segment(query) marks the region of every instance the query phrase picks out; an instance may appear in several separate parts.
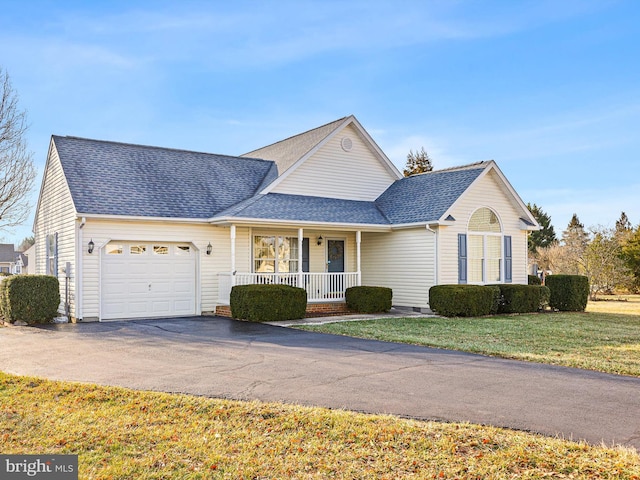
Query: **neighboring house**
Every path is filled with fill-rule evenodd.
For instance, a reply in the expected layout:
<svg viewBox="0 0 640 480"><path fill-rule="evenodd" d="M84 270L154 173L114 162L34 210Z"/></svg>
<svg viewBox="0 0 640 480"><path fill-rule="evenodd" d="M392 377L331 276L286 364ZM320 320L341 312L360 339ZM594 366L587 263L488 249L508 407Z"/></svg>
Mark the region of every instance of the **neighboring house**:
<svg viewBox="0 0 640 480"><path fill-rule="evenodd" d="M24 253L20 252L15 252L15 262L14 269L12 273L17 274L25 274L29 272L27 272L28 264L28 257Z"/></svg>
<svg viewBox="0 0 640 480"><path fill-rule="evenodd" d="M437 283L527 283L527 234L539 226L493 160L404 178L353 115L237 157L70 137L52 136L34 224L37 253L37 273L58 275L62 292L68 275L70 316L84 320L187 315L215 312L227 315L231 286L250 283L286 283L307 289L310 311L344 310L344 289L359 284L392 287L394 305L423 309L429 306L429 288Z"/></svg>
<svg viewBox="0 0 640 480"><path fill-rule="evenodd" d="M36 250L35 245L30 246L23 254L26 259L25 268L22 273L31 274L36 274L36 263L35 254Z"/></svg>
<svg viewBox="0 0 640 480"><path fill-rule="evenodd" d="M16 254L13 244L0 244L0 272L4 273L11 274L15 273L16 261Z"/></svg>

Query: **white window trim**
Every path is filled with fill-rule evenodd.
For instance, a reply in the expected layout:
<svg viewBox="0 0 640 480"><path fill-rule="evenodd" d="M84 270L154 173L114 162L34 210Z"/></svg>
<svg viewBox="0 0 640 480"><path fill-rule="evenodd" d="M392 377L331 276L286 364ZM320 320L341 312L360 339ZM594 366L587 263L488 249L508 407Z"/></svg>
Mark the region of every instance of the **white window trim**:
<svg viewBox="0 0 640 480"><path fill-rule="evenodd" d="M481 206L474 210L470 216L468 221L466 234L467 238L467 283L476 285L493 284L501 284L505 283L505 260L504 237L505 237L503 223L497 212L492 208L488 206ZM500 245L499 272L499 281L487 281L487 237L492 236L500 237ZM501 232L493 232L473 231L469 230L469 223L476 212L483 209L488 209L497 217ZM470 263L475 258L471 256L470 242L469 240L471 236L479 236L483 237L482 268L482 280L478 282L471 281L471 274Z"/></svg>
<svg viewBox="0 0 640 480"><path fill-rule="evenodd" d="M255 267L255 239L258 237L272 237L275 239L276 247L276 256L274 259L274 270L273 274L294 274L298 272L299 265L295 271L280 272L279 267L278 248L278 238L290 238L291 240L290 248L295 244L295 248L298 248L298 239L297 235L279 233L281 234L261 233L252 233L251 238L252 239L251 246L251 273L269 273L267 272L256 272ZM294 257L289 257L288 261L297 263L299 261L298 256Z"/></svg>

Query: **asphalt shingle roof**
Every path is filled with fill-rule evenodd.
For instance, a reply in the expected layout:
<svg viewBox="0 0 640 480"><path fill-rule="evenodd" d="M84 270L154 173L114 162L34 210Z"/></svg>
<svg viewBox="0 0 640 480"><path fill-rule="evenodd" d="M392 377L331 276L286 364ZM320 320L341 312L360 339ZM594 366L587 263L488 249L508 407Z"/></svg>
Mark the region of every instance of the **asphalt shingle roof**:
<svg viewBox="0 0 640 480"><path fill-rule="evenodd" d="M71 192L76 209L80 213L179 218L207 218L256 194L259 187L277 175L273 162L258 159L237 157L70 137L52 136Z"/></svg>
<svg viewBox="0 0 640 480"><path fill-rule="evenodd" d="M14 250L14 244L0 244L0 262L16 262L16 254Z"/></svg>
<svg viewBox="0 0 640 480"><path fill-rule="evenodd" d="M375 202L377 206L389 220L393 224L400 224L426 222L439 220L443 215L482 172L487 165L483 163L458 169L435 171L403 178L393 183Z"/></svg>
<svg viewBox="0 0 640 480"><path fill-rule="evenodd" d="M379 225L389 224L389 222L373 202L284 194L271 193L264 195L258 195L218 214L222 217L229 216L240 218L255 218L264 219L338 223L370 224Z"/></svg>

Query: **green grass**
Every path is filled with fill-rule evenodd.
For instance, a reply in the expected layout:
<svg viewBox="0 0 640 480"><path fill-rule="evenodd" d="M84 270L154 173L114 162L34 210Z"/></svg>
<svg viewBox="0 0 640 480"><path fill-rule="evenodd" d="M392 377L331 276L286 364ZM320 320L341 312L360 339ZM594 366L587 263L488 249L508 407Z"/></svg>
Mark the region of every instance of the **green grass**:
<svg viewBox="0 0 640 480"><path fill-rule="evenodd" d="M199 479L222 478L245 479L319 478L490 478L494 479L529 478L640 479L640 456L632 449L595 446L491 427L406 420L388 416L355 414L351 412L268 403L228 401L181 395L135 391L119 388L50 381L0 374L0 443L3 454L78 454L80 479Z"/></svg>
<svg viewBox="0 0 640 480"><path fill-rule="evenodd" d="M386 319L313 325L299 327L308 330L388 341L414 344L479 353L507 358L575 367L611 373L640 376L640 316L602 313L549 313L473 318L418 318Z"/></svg>

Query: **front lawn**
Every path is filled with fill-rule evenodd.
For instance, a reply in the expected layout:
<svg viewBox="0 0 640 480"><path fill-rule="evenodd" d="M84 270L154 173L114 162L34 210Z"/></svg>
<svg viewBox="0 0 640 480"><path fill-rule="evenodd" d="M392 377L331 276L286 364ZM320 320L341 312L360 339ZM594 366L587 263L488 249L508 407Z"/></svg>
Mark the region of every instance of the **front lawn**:
<svg viewBox="0 0 640 480"><path fill-rule="evenodd" d="M613 373L640 376L640 316L602 313L548 313L472 318L416 318L386 319L302 326L307 330L389 341L423 345L479 353L507 358L575 367Z"/></svg>
<svg viewBox="0 0 640 480"><path fill-rule="evenodd" d="M413 421L389 416L371 415L271 403L241 402L52 381L7 375L0 372L0 446L3 454L79 454L79 479L199 479L222 478L272 479L291 478L492 478L496 479L533 478L640 479L640 456L631 449L594 446L503 429L473 425Z"/></svg>

